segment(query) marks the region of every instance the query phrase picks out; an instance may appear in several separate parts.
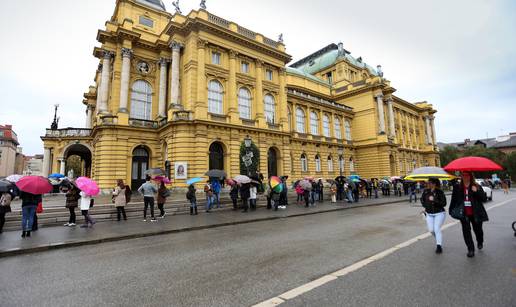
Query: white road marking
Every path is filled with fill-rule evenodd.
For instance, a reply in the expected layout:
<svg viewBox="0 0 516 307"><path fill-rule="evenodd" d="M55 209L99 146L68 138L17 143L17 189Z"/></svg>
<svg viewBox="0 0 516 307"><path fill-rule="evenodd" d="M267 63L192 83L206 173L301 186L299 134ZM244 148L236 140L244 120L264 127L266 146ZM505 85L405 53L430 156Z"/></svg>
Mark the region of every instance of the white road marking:
<svg viewBox="0 0 516 307"><path fill-rule="evenodd" d="M335 272L331 273L311 282L305 284L282 294L260 303L252 306L253 307L270 307L279 305L300 295L308 292L338 278L348 275L350 273L360 269L371 263L386 257L400 249L407 247L419 241L427 238L431 236L428 232L408 240L388 249L355 263ZM486 212L504 205L516 200L516 197L486 208ZM454 221L443 226L442 231L460 223L459 221Z"/></svg>

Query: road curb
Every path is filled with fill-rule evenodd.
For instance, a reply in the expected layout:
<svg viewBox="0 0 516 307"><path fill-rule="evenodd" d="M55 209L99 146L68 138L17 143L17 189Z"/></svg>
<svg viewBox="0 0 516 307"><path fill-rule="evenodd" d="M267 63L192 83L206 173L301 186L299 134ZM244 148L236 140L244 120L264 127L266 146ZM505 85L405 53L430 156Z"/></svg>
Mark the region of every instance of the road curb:
<svg viewBox="0 0 516 307"><path fill-rule="evenodd" d="M209 229L229 226L246 224L259 222L290 218L313 215L317 214L328 213L357 208L370 207L386 205L406 202L406 200L392 200L384 202L372 204L359 204L346 207L334 208L322 211L295 213L284 216L272 216L252 219L239 221L235 221L209 225L197 226L175 229L163 230L125 235L114 237L68 242L58 242L25 248L16 248L0 251L0 258L26 254L36 253L45 251L97 244L102 243L114 242L140 238L177 233Z"/></svg>

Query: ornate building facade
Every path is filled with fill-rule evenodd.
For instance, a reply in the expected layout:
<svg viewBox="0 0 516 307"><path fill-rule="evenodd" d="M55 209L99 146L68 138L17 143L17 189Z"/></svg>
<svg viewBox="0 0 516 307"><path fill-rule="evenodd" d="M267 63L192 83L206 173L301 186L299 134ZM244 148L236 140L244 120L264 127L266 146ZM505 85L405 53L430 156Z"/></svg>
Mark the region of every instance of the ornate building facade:
<svg viewBox="0 0 516 307"><path fill-rule="evenodd" d="M394 95L395 90L383 76L380 67L374 69L353 56L340 44L332 44L288 66L292 58L287 53L281 37L276 41L212 14L203 8L185 15L179 13L169 14L160 0L117 0L114 14L96 37L102 47L94 48L93 55L99 59L99 66L83 102L86 109L85 128L49 129L42 138L45 145L43 173L66 172L66 159L75 154L83 159L83 175L91 176L104 188L110 188L119 177L136 186L140 184L146 169L158 167L169 170L176 186L185 187L185 178L201 176L209 169L224 169L230 177L240 174L240 149L245 139L250 139L259 149L259 167L265 175L289 175L292 180L309 175L327 178L354 173L370 178L405 174L415 167L439 164L435 138L434 119L435 109L426 102L410 103ZM176 171L179 166L185 171L180 174Z"/></svg>

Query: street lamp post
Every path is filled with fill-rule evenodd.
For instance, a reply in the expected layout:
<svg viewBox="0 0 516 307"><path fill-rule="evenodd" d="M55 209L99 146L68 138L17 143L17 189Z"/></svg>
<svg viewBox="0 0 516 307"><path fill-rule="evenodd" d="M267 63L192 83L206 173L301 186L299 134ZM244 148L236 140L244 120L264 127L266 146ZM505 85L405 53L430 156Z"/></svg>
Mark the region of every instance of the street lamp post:
<svg viewBox="0 0 516 307"><path fill-rule="evenodd" d="M252 165L252 153L250 150L252 144L252 140L249 136L246 136L245 140L244 138L244 143L246 150L246 154L244 158L243 156L243 160L247 170L247 175L250 176L249 166Z"/></svg>
<svg viewBox="0 0 516 307"><path fill-rule="evenodd" d="M338 150L339 157L338 161L339 160L338 164L339 162L339 166L340 176L344 175L343 174L343 169L342 165L344 149L343 147L338 147L337 152Z"/></svg>

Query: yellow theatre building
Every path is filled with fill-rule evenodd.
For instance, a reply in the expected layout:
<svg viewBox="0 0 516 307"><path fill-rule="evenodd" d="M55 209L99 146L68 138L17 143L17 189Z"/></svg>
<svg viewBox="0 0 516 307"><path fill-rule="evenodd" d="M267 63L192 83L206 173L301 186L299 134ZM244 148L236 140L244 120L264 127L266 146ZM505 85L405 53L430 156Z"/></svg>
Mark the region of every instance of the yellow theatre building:
<svg viewBox="0 0 516 307"><path fill-rule="evenodd" d="M358 174L364 178L404 175L416 167L439 164L434 125L435 108L425 102L412 103L393 95L396 91L384 77L380 67L372 68L360 58L355 58L340 44L331 44L289 65L291 59L281 38L274 40L210 13L204 5L184 16L177 8L174 14L168 13L161 0L117 0L113 15L96 37L101 46L93 49L93 55L99 59L99 67L92 76L94 83L84 95L85 123L83 127L47 130L44 137L44 174L55 172L65 173L67 158L76 155L82 158L82 175L91 176L104 189L112 188L120 177L135 187L140 185L148 168L161 168L169 171L175 187L185 187L187 178L202 176L208 169L224 169L230 178L240 173L241 147L249 138L259 149L259 168L264 175L287 175L293 180L309 176L328 178Z"/></svg>

